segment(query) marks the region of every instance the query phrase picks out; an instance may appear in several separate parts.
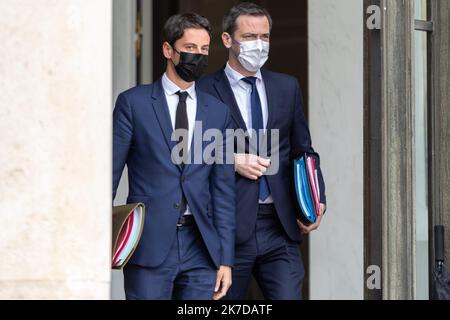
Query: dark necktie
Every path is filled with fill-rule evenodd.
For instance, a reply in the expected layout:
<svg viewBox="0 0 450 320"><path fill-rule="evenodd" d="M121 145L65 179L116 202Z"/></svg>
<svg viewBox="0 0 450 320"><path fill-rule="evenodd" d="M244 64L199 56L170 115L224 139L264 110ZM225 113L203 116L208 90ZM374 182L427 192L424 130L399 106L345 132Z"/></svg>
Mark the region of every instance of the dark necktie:
<svg viewBox="0 0 450 320"><path fill-rule="evenodd" d="M187 109L186 100L188 96L187 92L178 91L177 94L179 97L179 101L176 112L175 123L175 130L182 129L189 130L189 126L187 114ZM182 143L181 144L182 149L181 149L179 154L182 160L181 166L183 167L187 157L188 151L188 138L184 139L180 136L178 144ZM187 203L183 190L182 191L182 196L180 208L180 214L182 214L186 211ZM187 152L184 154L183 150Z"/></svg>
<svg viewBox="0 0 450 320"><path fill-rule="evenodd" d="M187 112L186 100L188 96L188 92L184 92L178 91L177 94L179 96L179 100L176 112L175 123L175 130L182 129L189 130L189 125L188 121ZM183 137L180 137L178 143L182 143L181 147L183 147L180 151L180 156L183 161L184 164L185 160L185 156L187 156L187 152L183 155L183 150L187 151L188 143L188 141L182 141L184 140L188 140L187 138L183 140Z"/></svg>
<svg viewBox="0 0 450 320"><path fill-rule="evenodd" d="M245 82L252 86L251 95L251 109L252 123L252 127L256 132L257 140L257 144L256 149L259 156L259 131L264 129L263 122L262 108L260 98L257 90L256 83L257 77L247 77L242 79ZM262 176L260 179L259 190L259 199L263 201L267 199L270 194L269 186L267 180L266 176Z"/></svg>

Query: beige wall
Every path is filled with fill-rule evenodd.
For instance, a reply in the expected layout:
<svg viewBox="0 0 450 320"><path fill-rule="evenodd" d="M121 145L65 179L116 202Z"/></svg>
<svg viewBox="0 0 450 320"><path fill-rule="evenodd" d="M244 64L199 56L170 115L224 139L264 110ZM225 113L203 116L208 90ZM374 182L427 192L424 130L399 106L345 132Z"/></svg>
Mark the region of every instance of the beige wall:
<svg viewBox="0 0 450 320"><path fill-rule="evenodd" d="M363 299L364 280L363 259L363 25L363 1L359 0L338 1L334 0L311 0L309 4L309 101L310 127L314 146L321 155L321 162L327 189L328 211L319 230L311 234L310 249L310 299Z"/></svg>
<svg viewBox="0 0 450 320"><path fill-rule="evenodd" d="M62 1L50 0L31 1L21 0L10 1L0 0L2 11L0 15L0 120L0 255L2 259L0 266L0 299L20 298L33 299L108 299L110 295L111 127L111 21L112 13L110 1L102 0L81 1L71 0Z"/></svg>

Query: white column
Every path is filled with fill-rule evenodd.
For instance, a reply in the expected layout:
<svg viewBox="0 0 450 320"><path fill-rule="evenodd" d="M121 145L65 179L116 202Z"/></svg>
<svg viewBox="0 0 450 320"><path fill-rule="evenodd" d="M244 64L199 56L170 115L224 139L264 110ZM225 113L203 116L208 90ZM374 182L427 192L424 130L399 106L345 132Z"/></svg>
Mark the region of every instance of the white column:
<svg viewBox="0 0 450 320"><path fill-rule="evenodd" d="M80 1L72 0L9 1L0 0L2 11L0 15L0 182L0 255L2 259L0 266L0 299L108 299L110 295L111 195L111 55L111 20L112 14L111 1L101 0Z"/></svg>
<svg viewBox="0 0 450 320"><path fill-rule="evenodd" d="M319 229L311 235L310 248L310 299L363 299L364 280L363 239L363 25L363 1L359 0L338 1L334 0L313 0L308 3L309 39L309 104L310 126L314 146L321 155L321 162L327 189L328 210Z"/></svg>

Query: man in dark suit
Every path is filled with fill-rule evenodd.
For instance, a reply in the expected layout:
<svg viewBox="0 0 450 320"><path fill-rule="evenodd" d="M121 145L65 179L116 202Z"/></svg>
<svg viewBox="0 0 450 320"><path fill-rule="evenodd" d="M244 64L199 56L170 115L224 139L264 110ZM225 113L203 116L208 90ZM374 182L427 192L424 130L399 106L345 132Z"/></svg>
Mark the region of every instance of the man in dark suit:
<svg viewBox="0 0 450 320"><path fill-rule="evenodd" d="M222 164L222 159L215 159L217 153L211 152L210 158L192 161L207 145L200 140L206 130L215 129L223 133L232 126L228 109L224 104L212 96L197 89L195 82L206 66L210 40L210 26L208 20L196 14L173 15L167 22L164 28L163 54L167 60L166 73L154 84L138 86L120 94L117 100L113 116L113 199L124 167L128 165L129 191L127 203L143 202L146 207L145 225L139 245L124 270L124 285L127 299L220 299L225 295L231 284L231 270L234 258L235 225L234 164ZM217 154L222 154L224 145L224 141L218 144Z"/></svg>
<svg viewBox="0 0 450 320"><path fill-rule="evenodd" d="M224 16L222 40L225 47L229 49L229 59L225 68L203 78L196 84L203 90L215 96L225 103L230 109L235 129L256 130L251 136L261 130L267 141L275 140L275 131L279 141L275 148L271 143L267 145L269 160L260 151L261 146L252 147L251 139L245 140L245 146L235 144L236 197L236 242L235 265L233 272L233 285L228 295L229 299L242 299L246 297L251 276L254 275L266 299L301 299L301 290L304 274L304 269L298 246L302 239L302 233L307 233L318 228L325 210L325 187L320 167L319 156L313 149L309 130L304 116L302 97L298 81L291 76L261 69L268 58L272 19L266 9L249 2L243 2L230 9ZM320 215L313 225L305 225L297 219L298 210L295 196L291 189L293 160L307 153L316 159L321 200ZM268 174L276 160L277 167Z"/></svg>

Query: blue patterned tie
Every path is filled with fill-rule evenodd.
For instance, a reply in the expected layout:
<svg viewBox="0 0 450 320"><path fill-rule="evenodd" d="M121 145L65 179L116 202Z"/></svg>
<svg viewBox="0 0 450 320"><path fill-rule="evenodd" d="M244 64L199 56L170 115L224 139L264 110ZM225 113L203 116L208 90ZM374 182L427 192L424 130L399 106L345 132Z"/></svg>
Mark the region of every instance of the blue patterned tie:
<svg viewBox="0 0 450 320"><path fill-rule="evenodd" d="M263 122L262 108L260 98L257 90L256 83L257 77L247 77L242 79L245 82L252 86L251 97L251 107L252 125L252 129L256 130L257 140L257 146L256 148L259 156L259 130L264 129ZM262 176L260 179L259 190L259 199L264 202L270 195L269 187L266 176Z"/></svg>

